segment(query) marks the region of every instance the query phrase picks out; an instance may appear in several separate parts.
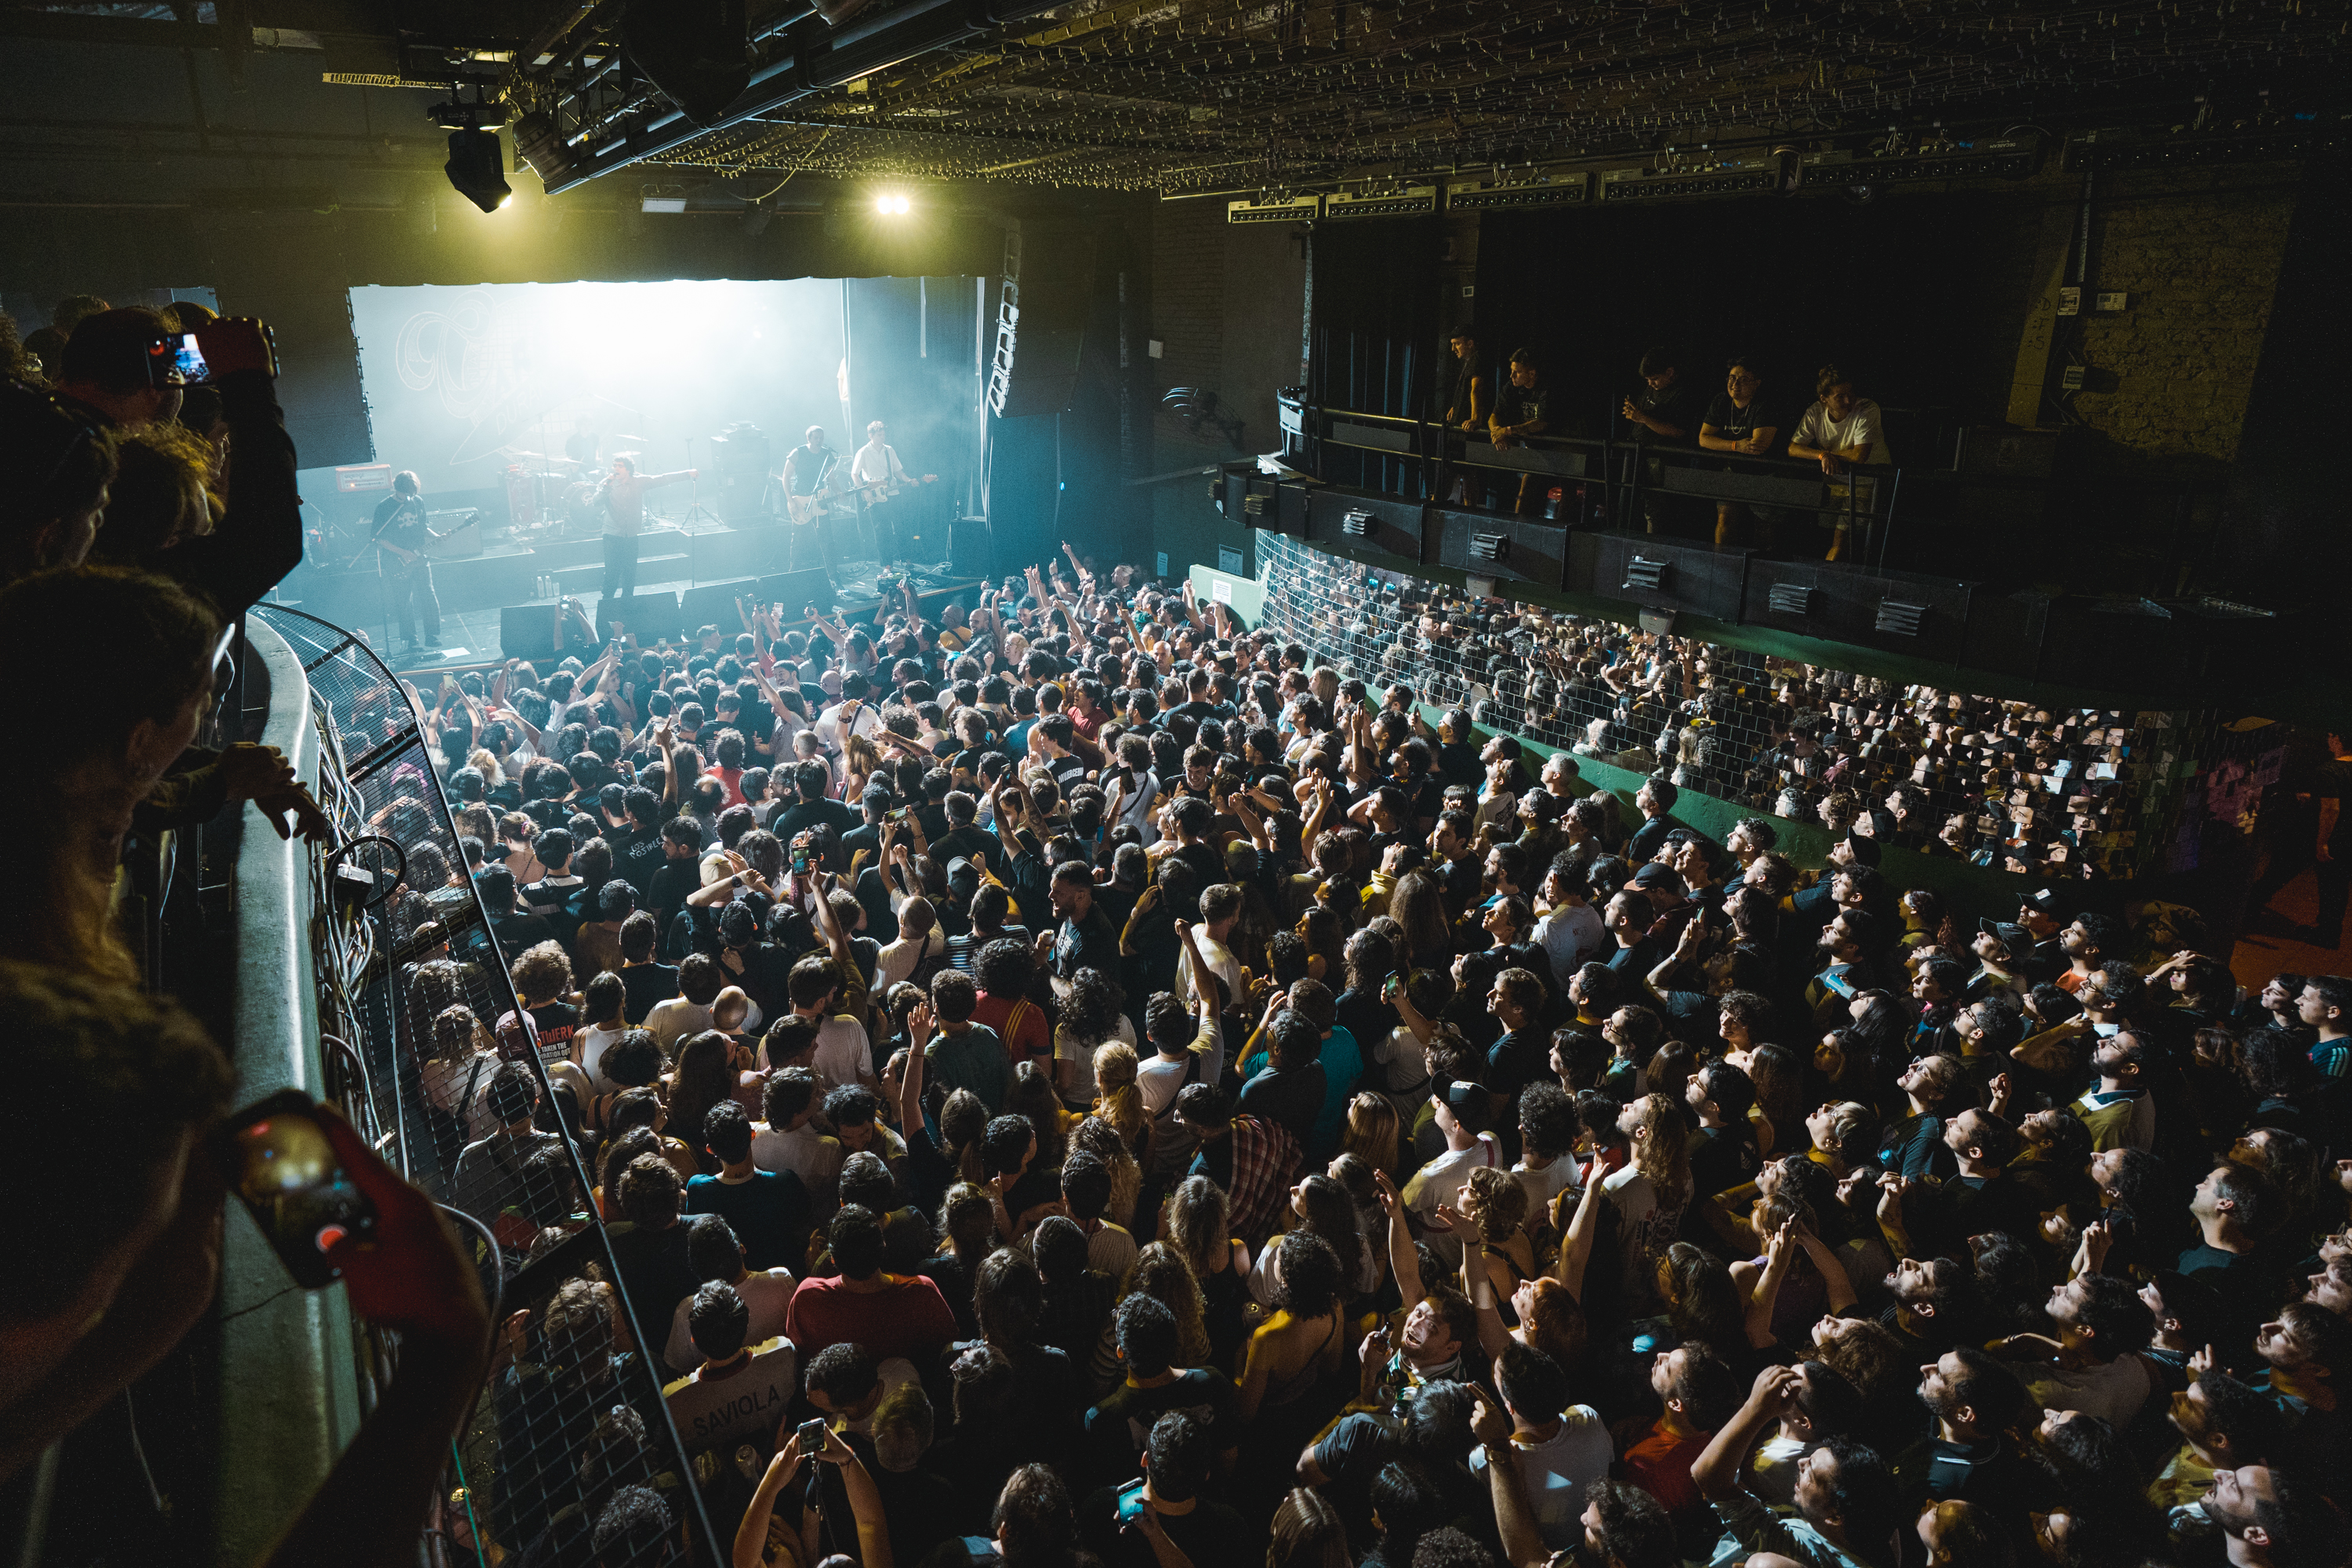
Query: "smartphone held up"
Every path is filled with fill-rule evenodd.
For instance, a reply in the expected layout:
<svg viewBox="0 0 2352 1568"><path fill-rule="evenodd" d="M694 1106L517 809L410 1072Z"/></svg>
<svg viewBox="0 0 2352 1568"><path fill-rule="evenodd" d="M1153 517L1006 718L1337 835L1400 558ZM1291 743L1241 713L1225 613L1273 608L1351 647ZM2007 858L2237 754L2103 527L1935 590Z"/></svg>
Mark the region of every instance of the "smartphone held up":
<svg viewBox="0 0 2352 1568"><path fill-rule="evenodd" d="M299 1285L316 1289L331 1283L342 1272L329 1255L347 1240L371 1237L378 1222L375 1208L344 1167L319 1116L318 1102L298 1090L287 1090L264 1100L230 1118L218 1132L216 1145L230 1188L237 1195Z"/></svg>

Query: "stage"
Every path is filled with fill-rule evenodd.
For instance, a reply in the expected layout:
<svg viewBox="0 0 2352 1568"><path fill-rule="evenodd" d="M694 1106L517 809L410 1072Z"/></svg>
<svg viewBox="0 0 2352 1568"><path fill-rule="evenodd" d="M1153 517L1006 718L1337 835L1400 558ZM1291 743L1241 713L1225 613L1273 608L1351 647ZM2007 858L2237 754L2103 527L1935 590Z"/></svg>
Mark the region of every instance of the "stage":
<svg viewBox="0 0 2352 1568"><path fill-rule="evenodd" d="M373 647L403 670L472 665L539 654L531 629L549 621L559 596L571 596L593 619L608 619L600 593L604 574L602 537L541 535L526 544L495 540L477 553L434 558L432 569L443 634L436 647L394 655L399 629L388 622L389 598L373 570L301 568L282 584L277 598L348 629L365 632ZM677 640L710 623L734 634L733 597L764 592L786 602L790 622L809 601L854 623L872 624L884 608L877 584L886 564L872 559L841 559L829 567L803 542L803 561L792 560L792 529L778 520L688 526L651 518L640 540L636 593L611 615L637 632L648 646L665 637ZM940 559L905 563L929 620L959 595L970 608L991 569L984 522L967 519L906 531L908 548ZM862 543L845 527L836 533L835 548L848 553ZM524 627L509 648L509 628Z"/></svg>

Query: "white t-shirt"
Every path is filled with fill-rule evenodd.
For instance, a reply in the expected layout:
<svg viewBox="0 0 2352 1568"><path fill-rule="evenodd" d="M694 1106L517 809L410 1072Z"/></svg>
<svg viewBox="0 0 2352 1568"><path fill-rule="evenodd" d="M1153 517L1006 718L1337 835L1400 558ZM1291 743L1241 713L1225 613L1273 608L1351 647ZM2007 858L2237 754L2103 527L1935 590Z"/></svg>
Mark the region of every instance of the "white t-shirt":
<svg viewBox="0 0 2352 1568"><path fill-rule="evenodd" d="M1112 792L1115 779L1122 791L1117 817L1106 826L1115 826L1122 823L1134 827L1148 838L1156 837L1150 820L1151 804L1162 790L1157 773L1147 768L1137 780L1129 781L1123 769L1105 769L1101 777L1107 801Z"/></svg>
<svg viewBox="0 0 2352 1568"><path fill-rule="evenodd" d="M1468 1149L1458 1151L1448 1149L1421 1167L1406 1184L1402 1195L1406 1206L1420 1216L1425 1226L1433 1221L1439 1205L1454 1205L1470 1169L1501 1164L1499 1147L1492 1133L1482 1132ZM1450 1267L1459 1267L1462 1254L1462 1239L1453 1232L1431 1230L1424 1238Z"/></svg>
<svg viewBox="0 0 2352 1568"><path fill-rule="evenodd" d="M1185 1082L1192 1066L1190 1054L1171 1060L1155 1051L1139 1061L1137 1088L1149 1114L1156 1118L1167 1112Z"/></svg>
<svg viewBox="0 0 2352 1568"><path fill-rule="evenodd" d="M1229 1004L1243 1003L1241 967L1229 949L1197 930L1194 935L1212 972L1224 982ZM1220 1079L1228 1056L1223 1014L1216 1018L1213 1044L1202 1067L1203 1081L1214 1082ZM1185 988L1179 994L1188 1005L1196 1008L1201 999L1192 973L1192 962L1187 950L1179 970Z"/></svg>
<svg viewBox="0 0 2352 1568"><path fill-rule="evenodd" d="M1559 1432L1539 1444L1528 1444L1515 1436L1510 1444L1527 1491L1534 1523L1546 1546L1556 1552L1571 1551L1583 1541L1581 1520L1589 1482L1607 1477L1614 1453L1610 1435L1598 1411L1579 1404L1567 1408ZM1483 1477L1486 1462L1485 1449L1478 1447L1469 1455L1472 1472Z"/></svg>
<svg viewBox="0 0 2352 1568"><path fill-rule="evenodd" d="M664 1386L664 1398L688 1452L717 1450L729 1455L739 1442L769 1442L796 1392L797 1352L792 1342L779 1335L751 1348L750 1364L723 1380L706 1384L699 1370Z"/></svg>
<svg viewBox="0 0 2352 1568"><path fill-rule="evenodd" d="M825 708L818 716L813 727L820 742L830 756L838 756L849 734L874 737L883 729L879 708L871 701L845 701ZM845 710L849 715L845 722Z"/></svg>
<svg viewBox="0 0 2352 1568"><path fill-rule="evenodd" d="M872 1088L877 1081L872 1067L870 1045L865 1027L853 1018L842 1014L826 1018L821 1025L811 1067L821 1095L837 1087L859 1082Z"/></svg>
<svg viewBox="0 0 2352 1568"><path fill-rule="evenodd" d="M813 1123L805 1122L796 1129L780 1131L763 1123L755 1123L751 1156L755 1167L767 1172L791 1172L799 1176L811 1196L813 1217L820 1221L829 1218L835 1205L835 1182L845 1155L838 1139L818 1131Z"/></svg>
<svg viewBox="0 0 2352 1568"><path fill-rule="evenodd" d="M2034 1367L2023 1373L2028 1394L2042 1408L2072 1411L2100 1417L2119 1430L2129 1426L2157 1384L2147 1363L2137 1353L2125 1353L2110 1363L2069 1371L2052 1366Z"/></svg>
<svg viewBox="0 0 2352 1568"><path fill-rule="evenodd" d="M1656 1189L1633 1163L1628 1163L1604 1179L1602 1194L1617 1206L1623 1262L1623 1286L1628 1302L1646 1305L1657 1299L1656 1264L1677 1237L1685 1203L1666 1206L1660 1204Z"/></svg>
<svg viewBox="0 0 2352 1568"><path fill-rule="evenodd" d="M1577 1188L1580 1167L1575 1155L1571 1152L1562 1154L1548 1163L1531 1166L1525 1158L1513 1167L1512 1173L1528 1195L1531 1215L1548 1214L1552 1200L1561 1193Z"/></svg>
<svg viewBox="0 0 2352 1568"><path fill-rule="evenodd" d="M746 1342L759 1343L782 1336L786 1310L796 1283L790 1270L782 1268L751 1272L733 1285L751 1313ZM705 1358L692 1344L689 1319L693 1297L683 1297L677 1305L662 1361L676 1373L683 1376L702 1365Z"/></svg>
<svg viewBox="0 0 2352 1568"><path fill-rule="evenodd" d="M1115 1039L1134 1047L1137 1043L1132 1025L1122 1013L1118 1018L1116 1034L1082 1047L1076 1045L1068 1029L1057 1026L1054 1036L1054 1056L1056 1062L1072 1062L1075 1070L1072 1089L1066 1091L1066 1098L1091 1101L1097 1091L1093 1058L1097 1049ZM1138 1088L1141 1090L1142 1075L1139 1065Z"/></svg>
<svg viewBox="0 0 2352 1568"><path fill-rule="evenodd" d="M1544 949L1552 967L1554 978L1563 994L1577 970L1583 963L1599 956L1609 939L1600 915L1587 904L1558 907L1538 921L1534 929L1534 941Z"/></svg>
<svg viewBox="0 0 2352 1568"><path fill-rule="evenodd" d="M1844 420L1831 420L1824 404L1817 401L1807 409L1790 442L1819 450L1835 452L1864 446L1869 449L1862 461L1868 464L1891 464L1893 460L1884 432L1884 416L1875 402L1865 399L1857 402Z"/></svg>
<svg viewBox="0 0 2352 1568"><path fill-rule="evenodd" d="M604 1077L599 1068L605 1050L625 1034L627 1026L624 1026L613 1028L592 1026L581 1031L574 1037L579 1067L588 1079L595 1094L620 1093L625 1087Z"/></svg>
<svg viewBox="0 0 2352 1568"><path fill-rule="evenodd" d="M877 957L877 977L872 990L877 994L887 993L890 986L909 979L925 956L946 954L948 937L941 929L935 927L922 939L901 938L881 947Z"/></svg>
<svg viewBox="0 0 2352 1568"><path fill-rule="evenodd" d="M1794 1507L1793 1493L1799 1460L1817 1447L1817 1443L1780 1436L1777 1431L1751 1455L1749 1489L1767 1501L1780 1507Z"/></svg>

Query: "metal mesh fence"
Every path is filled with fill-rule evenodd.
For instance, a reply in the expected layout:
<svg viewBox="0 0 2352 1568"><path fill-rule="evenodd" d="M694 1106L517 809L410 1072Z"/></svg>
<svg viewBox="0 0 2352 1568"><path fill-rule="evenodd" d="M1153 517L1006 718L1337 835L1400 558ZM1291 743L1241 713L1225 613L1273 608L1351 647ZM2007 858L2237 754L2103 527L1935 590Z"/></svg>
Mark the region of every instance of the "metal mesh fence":
<svg viewBox="0 0 2352 1568"><path fill-rule="evenodd" d="M2282 728L2213 710L2051 709L2030 701L1862 675L1521 603L1470 599L1459 589L1333 557L1284 535L1257 534L1268 626L1373 690L1402 682L1430 706L1465 709L1476 724L1641 773L1762 814L1860 830L1904 847L1964 857L1981 866L2057 878L2128 878L2194 868L2216 833L2251 835L2263 789L2278 775Z"/></svg>
<svg viewBox="0 0 2352 1568"><path fill-rule="evenodd" d="M301 613L265 604L252 613L288 640L308 673L321 746L320 795L342 847L314 864L328 1082L383 1154L437 1200L479 1222L475 1245L488 1293L500 1302L502 1351L453 1458L454 1484L430 1537L440 1561L489 1563L527 1553L532 1561L648 1564L673 1562L681 1538L692 1563L724 1562L683 1447L665 1410L658 1362L675 1301L629 1290L656 1237L599 1218L593 1155L574 1088L548 1067L565 1058L556 1006L524 1007L510 977L517 953L506 952L474 887L408 691L372 652L343 631ZM593 1530L623 1488L651 1488L669 1528L594 1551Z"/></svg>

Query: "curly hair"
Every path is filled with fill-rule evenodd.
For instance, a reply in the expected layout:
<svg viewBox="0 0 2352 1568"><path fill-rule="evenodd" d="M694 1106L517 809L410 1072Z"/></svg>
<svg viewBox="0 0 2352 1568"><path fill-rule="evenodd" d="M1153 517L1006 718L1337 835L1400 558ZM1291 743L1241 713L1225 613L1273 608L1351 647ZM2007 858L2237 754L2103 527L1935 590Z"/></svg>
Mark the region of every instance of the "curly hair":
<svg viewBox="0 0 2352 1568"><path fill-rule="evenodd" d="M1525 1222L1528 1208L1528 1191L1511 1173L1494 1167L1481 1167L1471 1170L1465 1184L1469 1191L1463 1200L1465 1215L1477 1226L1482 1241L1498 1245Z"/></svg>
<svg viewBox="0 0 2352 1568"><path fill-rule="evenodd" d="M1128 1295L1147 1295L1167 1308L1176 1321L1178 1331L1178 1363L1189 1367L1207 1365L1213 1352L1205 1324L1205 1300L1193 1268L1175 1247L1165 1242L1154 1241L1143 1246L1129 1279Z"/></svg>

